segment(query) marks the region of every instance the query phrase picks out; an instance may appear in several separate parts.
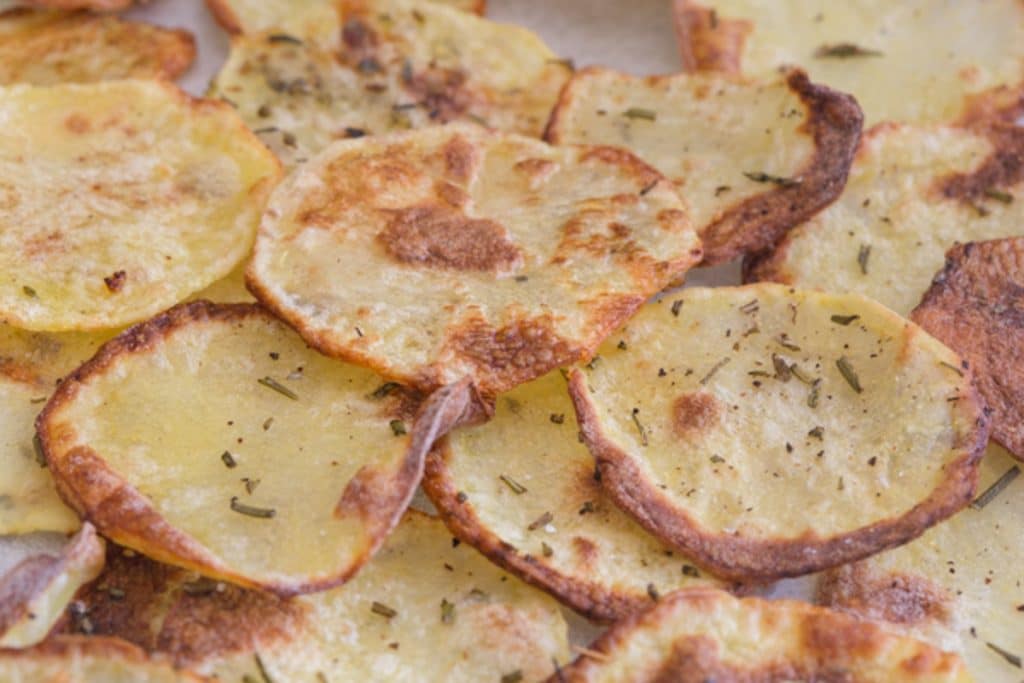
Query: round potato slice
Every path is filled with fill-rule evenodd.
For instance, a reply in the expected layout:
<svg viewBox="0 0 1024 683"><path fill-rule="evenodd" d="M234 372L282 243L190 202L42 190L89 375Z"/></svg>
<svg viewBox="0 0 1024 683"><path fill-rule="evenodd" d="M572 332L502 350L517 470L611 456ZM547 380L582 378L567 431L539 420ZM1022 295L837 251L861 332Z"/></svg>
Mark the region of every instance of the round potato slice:
<svg viewBox="0 0 1024 683"><path fill-rule="evenodd" d="M308 342L327 354L369 366L389 378L429 390L469 376L484 394L495 394L586 356L650 296L676 279L701 257L700 244L669 182L624 150L600 147L556 148L525 137L496 133L468 125L452 125L381 137L336 143L289 178L271 198L247 275L252 293L296 328Z"/></svg>
<svg viewBox="0 0 1024 683"><path fill-rule="evenodd" d="M307 12L313 8L328 7L332 4L331 0L207 0L207 5L219 24L229 33L255 33L275 29L290 28L296 17ZM431 0L439 4L446 4L459 9L480 14L484 13L486 0Z"/></svg>
<svg viewBox="0 0 1024 683"><path fill-rule="evenodd" d="M456 429L438 444L428 460L423 486L451 531L501 566L545 590L580 613L597 620L612 621L645 608L660 594L691 585L724 585L651 537L604 494L596 478L593 458L578 437L579 431L564 378L556 371L499 397L494 416L486 425Z"/></svg>
<svg viewBox="0 0 1024 683"><path fill-rule="evenodd" d="M770 280L827 291L859 293L873 298L905 316L919 303L937 271L943 267L946 251L957 242L977 241L1020 235L1024 220L1024 195L1024 167L1014 161L1024 150L1024 135L1014 127L997 124L980 132L951 127L919 128L889 125L877 127L864 136L844 192L836 202L809 221L789 232L773 252L745 263L746 280Z"/></svg>
<svg viewBox="0 0 1024 683"><path fill-rule="evenodd" d="M1024 564L1024 549L1020 541L1020 523L1024 525L1024 478L1020 478L1020 468L1001 447L992 444L981 465L981 492L971 506L911 543L857 563L830 571L820 585L818 598L823 604L871 619L889 622L893 627L945 649L960 653L976 680L991 683L1017 683L1021 677L1021 659L1024 655L1024 585L1021 580L1021 568Z"/></svg>
<svg viewBox="0 0 1024 683"><path fill-rule="evenodd" d="M166 663L150 660L143 651L119 639L75 636L66 636L48 640L34 648L23 650L0 650L0 680L4 683L156 683L201 683L202 679L188 672L176 669Z"/></svg>
<svg viewBox="0 0 1024 683"><path fill-rule="evenodd" d="M611 337L587 370L573 370L570 388L587 445L596 458L605 490L654 534L724 577L760 579L800 575L855 560L911 539L968 504L975 489L978 463L989 432L981 400L953 352L912 324L866 298L798 291L773 284L738 288L691 289L644 308L621 332Z"/></svg>
<svg viewBox="0 0 1024 683"><path fill-rule="evenodd" d="M279 165L226 104L192 99L171 85L162 82L118 81L106 83L47 87L14 86L0 90L0 205L0 314L6 322L30 330L61 331L116 328L152 315L222 278L244 259L251 245L264 200L281 173Z"/></svg>
<svg viewBox="0 0 1024 683"><path fill-rule="evenodd" d="M720 590L691 589L675 592L644 613L618 623L591 646L576 662L549 679L549 683L590 683L628 681L644 683L667 681L848 681L852 683L925 682L968 683L972 680L959 657L936 649L920 641L887 633L878 625L796 601L769 601L752 598L739 600Z"/></svg>
<svg viewBox="0 0 1024 683"><path fill-rule="evenodd" d="M741 254L770 247L789 230L832 202L841 192L860 137L862 114L853 98L812 83L801 70L760 83L714 74L688 74L640 78L602 68L589 68L576 73L562 94L545 137L555 144L604 144L621 146L632 151L670 178L692 211L693 218L704 243L704 264L724 263Z"/></svg>
<svg viewBox="0 0 1024 683"><path fill-rule="evenodd" d="M112 540L166 562L239 583L288 594L324 589L344 582L374 553L406 507L420 478L424 454L447 418L444 391L431 398L414 428L414 397L363 369L331 360L309 349L293 332L257 306L194 302L176 308L117 337L60 386L37 423L46 457L64 499Z"/></svg>

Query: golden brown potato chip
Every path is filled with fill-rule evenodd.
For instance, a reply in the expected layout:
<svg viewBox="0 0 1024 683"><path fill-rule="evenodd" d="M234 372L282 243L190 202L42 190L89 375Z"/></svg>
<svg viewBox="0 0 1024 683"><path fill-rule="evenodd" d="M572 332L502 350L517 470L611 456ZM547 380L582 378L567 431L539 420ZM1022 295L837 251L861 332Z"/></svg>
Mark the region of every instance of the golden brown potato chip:
<svg viewBox="0 0 1024 683"><path fill-rule="evenodd" d="M839 199L812 219L789 232L773 252L745 264L747 279L771 280L826 291L858 293L873 298L905 317L920 301L936 272L943 267L945 252L957 242L978 241L1022 234L1024 219L1024 175L1024 167L1015 161L1024 148L1024 129L997 123L979 132L949 127L918 128L892 125L880 126L865 134L851 171L849 182Z"/></svg>
<svg viewBox="0 0 1024 683"><path fill-rule="evenodd" d="M0 648L26 648L37 644L45 638L56 623L78 589L98 576L104 565L104 544L90 524L86 523L76 536L69 541L58 557L47 554L32 554L0 577Z"/></svg>
<svg viewBox="0 0 1024 683"><path fill-rule="evenodd" d="M455 121L474 122L498 129L539 137L571 69L534 34L518 26L496 23L434 3L409 0L349 0L340 4L338 12L319 6L295 16L287 33L273 30L234 38L230 57L212 86L213 94L231 101L248 124L288 166L306 161L333 141Z"/></svg>
<svg viewBox="0 0 1024 683"><path fill-rule="evenodd" d="M281 174L278 163L225 104L193 99L164 82L118 81L97 84L44 87L14 86L0 90L0 208L0 270L0 317L10 324L30 330L62 331L116 328L152 315L229 274L247 255L265 198Z"/></svg>
<svg viewBox="0 0 1024 683"><path fill-rule="evenodd" d="M879 626L797 601L769 601L752 598L739 600L720 590L690 589L673 593L645 612L619 622L587 649L573 664L549 679L549 683L567 683L696 681L842 681L851 683L928 682L968 683L972 680L959 658L913 639L888 633Z"/></svg>
<svg viewBox="0 0 1024 683"><path fill-rule="evenodd" d="M858 296L822 294L769 285L736 288L690 289L646 307L607 342L587 369L573 370L570 388L586 443L597 459L604 489L648 530L723 577L765 579L803 574L852 561L910 540L970 502L976 485L977 466L989 433L982 402L955 353L881 305Z"/></svg>
<svg viewBox="0 0 1024 683"><path fill-rule="evenodd" d="M34 648L22 650L0 650L0 682L5 683L200 683L203 679L190 673L176 669L165 663L151 660L139 649L119 639L67 636L48 640Z"/></svg>
<svg viewBox="0 0 1024 683"><path fill-rule="evenodd" d="M130 78L156 78L175 79L190 66L195 56L195 44L191 33L122 20L112 16L100 16L74 13L19 11L0 15L0 85L23 83L42 85L75 82L82 83Z"/></svg>
<svg viewBox="0 0 1024 683"><path fill-rule="evenodd" d="M135 0L11 0L10 5L16 7L28 7L44 9L71 11L76 10L105 11L116 11L125 9L133 4Z"/></svg>
<svg viewBox="0 0 1024 683"><path fill-rule="evenodd" d="M259 586L284 595L323 589L345 582L374 553L406 507L421 475L424 455L437 435L461 417L464 407L445 400L451 391L434 394L415 420L416 398L368 371L323 357L310 349L294 333L257 306L195 302L178 307L118 336L62 384L37 422L43 449L63 498L109 538L157 559L247 586Z"/></svg>
<svg viewBox="0 0 1024 683"><path fill-rule="evenodd" d="M856 96L868 122L895 121L914 123L946 123L959 117L969 96L1005 85L1018 89L1024 82L1024 5L1017 0L991 0L981 4L939 0L861 0L839 3L829 0L766 3L760 0L675 0L675 13L684 66L687 70L712 70L766 77L782 66L798 66L808 71L813 80Z"/></svg>
<svg viewBox="0 0 1024 683"><path fill-rule="evenodd" d="M697 568L683 556L665 547L619 510L602 491L595 477L594 459L578 438L579 431L565 381L558 371L516 388L498 399L494 417L485 425L456 429L438 444L428 460L423 486L451 531L501 566L544 589L580 613L597 620L611 621L647 607L660 594L691 585L727 585Z"/></svg>
<svg viewBox="0 0 1024 683"><path fill-rule="evenodd" d="M451 125L389 136L337 143L288 179L272 197L247 274L255 296L296 327L307 341L326 353L374 368L386 377L428 390L471 376L482 393L495 394L591 354L603 338L649 298L700 260L700 244L672 187L658 173L624 150L604 147L553 147L529 138L492 132L470 125Z"/></svg>
<svg viewBox="0 0 1024 683"><path fill-rule="evenodd" d="M790 229L832 202L842 190L859 139L862 116L853 98L811 83L803 72L796 71L762 84L714 74L636 77L605 69L591 68L578 72L563 91L548 128L546 139L556 144L607 144L628 148L671 179L688 206L704 244L706 265L726 262L743 253L770 247Z"/></svg>
<svg viewBox="0 0 1024 683"><path fill-rule="evenodd" d="M1021 659L1024 655L1024 631L1021 627L1024 592L1020 574L1024 559L1024 548L1020 541L1020 529L1024 519L1024 478L1019 478L1020 468L1002 448L992 444L981 464L981 493L970 507L925 533L920 539L866 560L830 571L819 588L819 599L825 604L872 620L887 621L895 628L942 648L960 653L976 681L988 683L1017 683L1021 676Z"/></svg>

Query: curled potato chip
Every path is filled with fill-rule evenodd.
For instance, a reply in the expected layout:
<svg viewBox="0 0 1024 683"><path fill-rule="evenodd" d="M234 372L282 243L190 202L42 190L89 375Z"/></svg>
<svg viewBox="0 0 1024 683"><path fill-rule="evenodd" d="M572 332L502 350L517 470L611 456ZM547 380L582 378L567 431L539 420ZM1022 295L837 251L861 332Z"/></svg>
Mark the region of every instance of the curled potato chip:
<svg viewBox="0 0 1024 683"><path fill-rule="evenodd" d="M77 10L104 11L116 11L125 9L133 4L135 0L8 0L9 6L70 11Z"/></svg>
<svg viewBox="0 0 1024 683"><path fill-rule="evenodd" d="M981 464L981 493L969 507L915 541L860 562L829 571L820 585L818 598L823 604L874 620L889 622L892 627L948 650L960 653L976 680L988 683L1014 683L1020 679L1020 658L1024 656L1024 632L1021 628L1024 588L1019 577L1024 555L1019 536L1020 522L1024 524L1024 478L1019 478L1020 468L1001 447L991 444Z"/></svg>
<svg viewBox="0 0 1024 683"><path fill-rule="evenodd" d="M26 648L37 644L43 640L60 618L77 590L100 574L104 563L104 543L87 522L62 550L59 556L44 554L32 554L0 577L0 648Z"/></svg>
<svg viewBox="0 0 1024 683"><path fill-rule="evenodd" d="M977 241L1019 235L1024 213L1024 190L1024 168L1013 161L1024 147L1024 130L998 123L981 130L947 127L918 128L892 125L880 126L865 134L853 165L847 187L837 201L804 224L789 232L773 251L745 263L746 280L769 280L828 291L860 293L878 301L904 316L918 304L936 272L943 267L945 252L957 242Z"/></svg>
<svg viewBox="0 0 1024 683"><path fill-rule="evenodd" d="M736 288L690 289L645 308L605 344L587 370L573 370L570 388L587 445L596 457L605 491L650 531L722 576L757 579L799 575L852 561L912 539L970 502L988 429L982 403L956 355L921 330L876 303L858 296L820 294L770 285Z"/></svg>
<svg viewBox="0 0 1024 683"><path fill-rule="evenodd" d="M65 636L48 640L35 647L23 650L0 649L0 682L7 683L201 683L202 679L188 672L176 669L165 663L149 659L140 649L116 638L103 638L76 636Z"/></svg>
<svg viewBox="0 0 1024 683"><path fill-rule="evenodd" d="M814 84L799 70L760 84L714 74L636 77L605 69L589 68L577 73L563 91L548 128L547 139L556 144L608 144L628 148L671 179L689 207L704 244L706 264L724 263L740 254L770 247L790 229L832 202L842 190L859 139L862 116L853 98Z"/></svg>
<svg viewBox="0 0 1024 683"><path fill-rule="evenodd" d="M0 14L0 85L23 83L42 85L75 82L80 83L131 78L158 78L175 79L189 67L195 56L195 43L191 33L122 20L112 16L100 16L74 13L18 11Z"/></svg>
<svg viewBox="0 0 1024 683"><path fill-rule="evenodd" d="M422 472L423 457L437 433L459 420L466 406L445 401L451 392L438 392L429 400L414 423L416 397L361 368L333 361L309 349L294 333L257 306L195 302L178 307L119 336L62 384L36 423L48 463L64 499L111 539L155 558L248 586L258 586L284 595L324 589L344 582L370 558L405 509Z"/></svg>
<svg viewBox="0 0 1024 683"><path fill-rule="evenodd" d="M769 601L753 598L739 600L720 590L694 588L673 593L645 612L619 622L587 649L574 663L549 679L549 683L589 683L627 681L654 683L660 681L848 681L858 683L886 683L890 681L967 683L972 680L959 658L916 640L888 633L877 625L797 601Z"/></svg>
<svg viewBox="0 0 1024 683"><path fill-rule="evenodd" d="M323 352L374 368L386 377L428 390L470 376L484 394L495 394L586 356L641 304L700 260L700 245L673 190L660 175L624 150L602 147L553 147L525 137L491 132L471 125L453 125L335 144L288 179L272 197L247 275L252 292Z"/></svg>
<svg viewBox="0 0 1024 683"><path fill-rule="evenodd" d="M5 276L0 281L0 314L8 323L30 330L60 331L112 329L151 315L224 277L247 256L264 199L280 174L279 165L225 104L192 99L166 82L118 81L98 84L43 87L14 86L2 90L0 113L6 124L0 129L0 262Z"/></svg>
<svg viewBox="0 0 1024 683"><path fill-rule="evenodd" d="M407 0L350 0L328 8L318 4L293 17L286 33L275 30L233 38L231 54L212 86L213 94L230 100L247 123L288 166L306 161L333 141L455 121L474 122L495 128L539 137L570 70L535 34L521 27L497 23L430 2Z"/></svg>
<svg viewBox="0 0 1024 683"><path fill-rule="evenodd" d="M930 0L864 0L842 3L824 0L765 4L759 0L675 0L676 23L686 70L713 70L757 76L773 74L778 67L795 65L807 70L813 80L854 95L864 110L867 122L894 121L917 123L949 122L959 117L968 97L1005 85L1017 89L1024 81L1024 6L1016 0L995 0L979 5ZM943 49L928 49L940 43Z"/></svg>
<svg viewBox="0 0 1024 683"><path fill-rule="evenodd" d="M494 417L484 425L456 429L438 444L428 460L423 486L451 531L501 566L545 590L585 616L609 622L647 607L658 595L689 585L726 585L658 542L616 507L602 491L596 478L593 458L578 438L579 431L564 378L556 371L499 397Z"/></svg>

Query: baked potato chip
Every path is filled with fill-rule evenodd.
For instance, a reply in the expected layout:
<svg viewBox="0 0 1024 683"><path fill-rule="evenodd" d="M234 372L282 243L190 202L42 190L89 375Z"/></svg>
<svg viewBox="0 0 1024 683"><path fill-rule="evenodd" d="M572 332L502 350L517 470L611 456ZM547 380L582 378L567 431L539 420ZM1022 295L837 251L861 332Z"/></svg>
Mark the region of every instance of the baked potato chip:
<svg viewBox="0 0 1024 683"><path fill-rule="evenodd" d="M259 586L283 595L326 589L346 581L373 554L407 506L421 475L424 455L437 435L460 417L465 406L450 406L443 391L430 398L414 426L416 400L411 394L362 369L328 359L309 349L294 333L257 306L196 302L178 307L119 336L61 385L37 422L43 449L63 498L109 538L157 559L247 586Z"/></svg>
<svg viewBox="0 0 1024 683"><path fill-rule="evenodd" d="M203 679L188 672L176 669L165 663L151 660L138 648L116 638L99 638L76 636L66 636L48 640L33 648L24 650L0 649L0 683L200 683Z"/></svg>
<svg viewBox="0 0 1024 683"><path fill-rule="evenodd" d="M955 246L947 254L946 265L937 275L922 301L911 315L911 319L959 354L970 367L976 384L989 409L993 411L991 436L1018 458L1024 460L1024 366L1020 351L1024 346L1024 237Z"/></svg>
<svg viewBox="0 0 1024 683"><path fill-rule="evenodd" d="M991 0L981 4L939 0L861 0L839 3L829 0L804 0L797 2L764 2L760 0L675 0L675 13L684 66L687 70L713 70L767 77L782 66L798 66L808 71L812 80L855 95L869 124L884 121L937 124L957 119L970 96L1002 86L1019 87L1024 81L1024 5L1016 0Z"/></svg>
<svg viewBox="0 0 1024 683"><path fill-rule="evenodd" d="M645 608L660 594L689 585L724 585L654 539L612 503L595 478L594 459L577 437L579 432L565 380L557 371L515 389L499 398L494 416L486 425L456 429L438 444L428 459L423 486L451 531L501 566L545 590L580 613L599 621L612 621Z"/></svg>
<svg viewBox="0 0 1024 683"><path fill-rule="evenodd" d="M247 274L251 291L324 353L371 367L389 378L428 390L470 376L483 394L495 394L591 354L604 337L644 302L700 260L700 244L673 189L663 177L624 150L604 147L553 147L525 137L490 132L472 125L453 125L335 144L286 180L271 199Z"/></svg>
<svg viewBox="0 0 1024 683"><path fill-rule="evenodd" d="M694 588L673 593L648 610L615 625L568 667L549 679L549 683L588 683L628 681L652 683L663 681L847 681L851 683L926 682L968 683L972 680L960 658L910 638L888 633L877 625L797 601L769 601L755 598L739 599L719 590Z"/></svg>
<svg viewBox="0 0 1024 683"><path fill-rule="evenodd" d="M800 575L858 559L912 539L969 503L976 485L978 463L989 433L982 402L955 354L915 326L872 301L858 296L820 294L771 285L689 290L645 307L621 332L611 336L590 366L572 372L570 389L586 443L595 457L608 495L653 533L720 575L740 579L764 579Z"/></svg>
<svg viewBox="0 0 1024 683"><path fill-rule="evenodd" d="M195 56L195 41L188 31L167 29L108 16L51 12L18 11L0 14L0 85L19 83L46 85L73 82L83 83L130 78L156 78L175 79L190 66Z"/></svg>
<svg viewBox="0 0 1024 683"><path fill-rule="evenodd" d="M12 7L24 7L67 11L84 10L108 12L126 9L133 4L135 0L0 0L0 11Z"/></svg>
<svg viewBox="0 0 1024 683"><path fill-rule="evenodd" d="M98 576L104 565L104 544L90 524L86 523L78 533L63 549L59 556L41 554L29 556L12 569L0 576L0 648L26 648L37 644L43 640L57 622L78 589Z"/></svg>
<svg viewBox="0 0 1024 683"><path fill-rule="evenodd" d="M231 55L212 86L212 93L231 101L246 122L288 166L306 161L334 140L372 135L454 121L470 121L539 138L562 87L572 71L536 35L520 27L496 23L448 7L414 0L350 0L339 3L337 13L319 5L293 19L293 34L272 31L233 38Z"/></svg>
<svg viewBox="0 0 1024 683"><path fill-rule="evenodd" d="M1015 683L1020 680L1020 659L1024 654L1024 631L1021 627L1024 592L1019 571L1024 561L1024 548L1020 541L1020 523L1024 523L1024 478L1018 478L1020 468L1003 449L993 443L981 464L981 493L970 507L925 533L920 539L901 547L829 572L819 587L820 602L871 619L889 622L895 628L962 655L975 679L987 683Z"/></svg>
<svg viewBox="0 0 1024 683"><path fill-rule="evenodd" d="M62 331L116 328L152 315L226 276L248 254L265 198L281 173L278 163L225 104L192 99L170 84L152 81L120 81L96 84L46 87L12 86L0 90L0 203L0 314L6 322L28 330Z"/></svg>
<svg viewBox="0 0 1024 683"><path fill-rule="evenodd" d="M850 97L811 83L803 72L796 71L762 84L714 74L636 77L601 68L589 68L577 73L563 92L546 134L551 143L606 144L628 148L670 178L688 205L704 244L706 265L726 262L745 252L758 251L772 245L790 229L832 202L841 193L859 139L862 117L856 102Z"/></svg>
<svg viewBox="0 0 1024 683"><path fill-rule="evenodd" d="M945 252L957 242L979 241L1021 234L1024 220L1024 200L1024 167L1013 161L1024 148L1024 135L1012 127L997 125L987 132L971 132L962 128L942 127L920 128L887 124L865 133L845 190L837 201L809 221L789 232L773 252L744 264L746 280L770 280L827 291L859 293L879 301L905 317L918 304L936 272L943 267Z"/></svg>
<svg viewBox="0 0 1024 683"><path fill-rule="evenodd" d="M396 681L465 681L496 680L519 671L523 681L538 681L552 672L554 658L564 662L568 655L566 623L553 600L498 570L467 545L457 545L438 520L412 510L396 528L376 557L345 587L284 601L262 593L191 577L184 571L163 566L140 556L115 558L112 552L108 569L81 598L94 633L130 638L145 649L168 657L178 665L234 682L247 672L257 680L339 683L385 679ZM109 600L112 587L124 599Z"/></svg>

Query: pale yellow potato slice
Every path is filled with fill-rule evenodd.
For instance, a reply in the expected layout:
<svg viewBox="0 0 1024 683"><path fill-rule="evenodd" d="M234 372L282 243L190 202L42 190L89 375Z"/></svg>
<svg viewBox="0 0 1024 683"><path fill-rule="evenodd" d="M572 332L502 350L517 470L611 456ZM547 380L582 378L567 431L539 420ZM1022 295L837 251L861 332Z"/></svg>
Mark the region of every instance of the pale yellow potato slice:
<svg viewBox="0 0 1024 683"><path fill-rule="evenodd" d="M449 408L443 391L434 396L417 420L415 397L360 368L334 361L313 352L293 332L256 305L195 302L178 307L118 336L60 386L37 423L47 461L64 499L109 538L154 558L248 586L259 586L283 595L322 590L345 582L369 559L407 506L421 474L423 457L436 435L460 417L464 407Z"/></svg>
<svg viewBox="0 0 1024 683"><path fill-rule="evenodd" d="M186 30L167 29L136 22L125 21L112 16L101 16L78 13L19 11L4 13L0 9L0 85L19 83L46 85L74 82L81 83L131 78L162 78L173 80L189 68L195 56L195 40Z"/></svg>
<svg viewBox="0 0 1024 683"><path fill-rule="evenodd" d="M549 683L592 683L629 681L637 683L672 681L843 681L851 683L927 682L932 683L968 683L973 680L958 657L911 638L890 634L877 625L797 601L739 600L720 590L691 589L675 592L644 613L618 623L568 667L549 679Z"/></svg>
<svg viewBox="0 0 1024 683"><path fill-rule="evenodd" d="M864 110L867 122L892 121L915 123L949 122L959 117L969 96L1006 85L1017 90L1024 81L1024 5L1016 0L989 0L981 3L952 0L852 0L843 3L830 0L675 0L676 19L684 65L689 70L715 70L759 76L771 74L782 65L802 67L814 80L855 96Z"/></svg>
<svg viewBox="0 0 1024 683"><path fill-rule="evenodd" d="M606 69L589 68L577 73L564 89L545 136L555 144L609 144L629 149L670 178L687 204L704 243L706 264L724 263L741 254L770 247L789 230L832 202L841 192L860 137L862 114L853 98L812 83L803 72L795 71L759 83L717 74L685 74L670 76L636 77Z"/></svg>
<svg viewBox="0 0 1024 683"><path fill-rule="evenodd" d="M697 585L728 585L694 566L687 558L658 542L627 516L603 492L597 480L593 458L578 437L579 431L565 379L555 371L499 397L494 417L484 425L456 429L438 444L428 460L423 486L452 532L503 567L555 596L578 612L596 620L611 621L645 608L660 595L682 587Z"/></svg>
<svg viewBox="0 0 1024 683"><path fill-rule="evenodd" d="M60 618L77 591L99 575L104 565L104 544L88 522L67 544L57 556L46 554L31 554L11 569L0 575L0 648L28 648L43 641ZM11 548L0 546L0 550L10 552Z"/></svg>
<svg viewBox="0 0 1024 683"><path fill-rule="evenodd" d="M653 533L722 576L763 579L803 574L859 559L914 538L968 504L975 491L978 463L989 433L983 403L954 352L881 305L856 295L828 295L767 284L740 288L689 289L647 306L607 342L588 368L573 370L570 387L586 443L597 459L603 485L611 497Z"/></svg>
<svg viewBox="0 0 1024 683"><path fill-rule="evenodd" d="M283 183L270 201L247 275L253 293L323 352L374 368L384 376L428 390L471 376L481 392L493 395L591 354L601 340L648 298L675 280L700 259L701 247L677 196L665 178L622 149L602 147L553 147L526 137L490 132L475 125L452 125L334 144Z"/></svg>
<svg viewBox="0 0 1024 683"><path fill-rule="evenodd" d="M211 94L231 101L246 122L289 167L309 159L332 141L457 121L471 122L539 138L571 69L533 33L521 27L493 22L444 6L412 0L348 0L333 7L314 6L294 16L288 28L234 37L230 57L212 85Z"/></svg>
<svg viewBox="0 0 1024 683"><path fill-rule="evenodd" d="M773 252L746 264L746 279L770 280L827 291L859 293L877 300L905 317L917 304L944 263L946 252L957 242L979 241L1024 234L1024 170L1012 161L1024 145L1015 129L998 124L987 130L972 132L961 128L941 127L880 126L866 133L850 173L849 181L840 199L809 221L791 231Z"/></svg>
<svg viewBox="0 0 1024 683"><path fill-rule="evenodd" d="M97 330L120 327L152 315L229 274L249 253L263 201L281 174L278 163L225 104L193 99L171 85L153 81L118 81L98 84L45 87L13 86L0 90L0 205L0 314L7 323L26 329L44 331Z"/></svg>
<svg viewBox="0 0 1024 683"><path fill-rule="evenodd" d="M1024 524L1024 478L1019 478L1020 468L1001 447L991 444L981 465L981 492L973 504L946 522L931 529L918 540L866 560L831 571L819 588L819 601L866 618L889 622L895 628L940 647L960 653L976 680L988 683L1017 683L1021 676L1020 658L1024 656L1024 587L1021 580L1024 551L1019 538L1020 522Z"/></svg>

